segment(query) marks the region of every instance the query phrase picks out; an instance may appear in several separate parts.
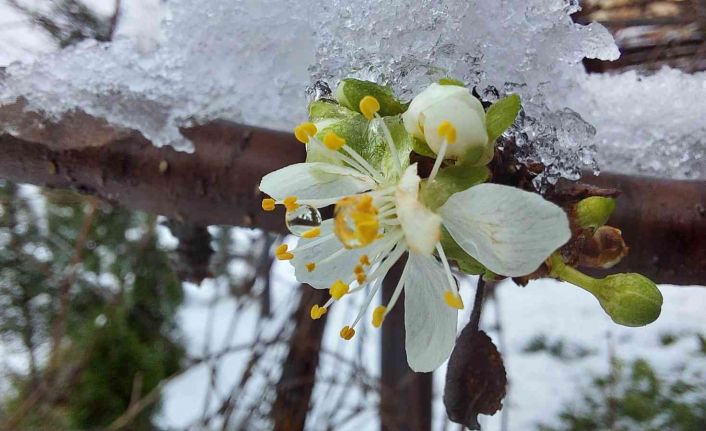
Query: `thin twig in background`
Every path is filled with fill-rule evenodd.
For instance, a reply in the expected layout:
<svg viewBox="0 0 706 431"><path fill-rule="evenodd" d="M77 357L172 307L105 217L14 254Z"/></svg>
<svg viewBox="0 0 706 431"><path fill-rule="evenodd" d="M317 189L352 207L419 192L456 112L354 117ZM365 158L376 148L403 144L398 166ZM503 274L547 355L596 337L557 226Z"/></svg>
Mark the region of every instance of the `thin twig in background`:
<svg viewBox="0 0 706 431"><path fill-rule="evenodd" d="M60 283L58 292L59 298L59 307L52 332L51 350L49 356L48 369L50 373L57 367L60 353L60 346L66 330L66 318L69 307L70 290L76 279L78 267L81 263L86 243L95 219L95 215L98 204L97 200L89 197L81 228L78 237L74 245L74 253L67 273L62 282Z"/></svg>

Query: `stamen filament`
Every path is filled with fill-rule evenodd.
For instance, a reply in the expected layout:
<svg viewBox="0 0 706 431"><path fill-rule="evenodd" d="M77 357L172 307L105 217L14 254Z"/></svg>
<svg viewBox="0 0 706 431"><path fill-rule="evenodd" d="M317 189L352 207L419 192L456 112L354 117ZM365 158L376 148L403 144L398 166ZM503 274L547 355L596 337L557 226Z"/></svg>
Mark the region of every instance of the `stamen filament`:
<svg viewBox="0 0 706 431"><path fill-rule="evenodd" d="M375 119L383 130L383 134L395 162L395 166L397 170L398 175L401 176L402 174L402 168L398 153L388 127L382 118L379 114L375 113Z"/></svg>
<svg viewBox="0 0 706 431"><path fill-rule="evenodd" d="M317 238L307 242L305 244L299 245L293 250L291 251L300 251L308 249L314 246L316 246L326 241L332 239L330 238L335 237L335 233L330 233L328 234L323 236L317 237Z"/></svg>
<svg viewBox="0 0 706 431"><path fill-rule="evenodd" d="M386 308L384 315L385 316L392 310L396 303L401 293L405 283L406 275L410 264L409 260L405 265L399 280L394 290L390 300Z"/></svg>
<svg viewBox="0 0 706 431"><path fill-rule="evenodd" d="M375 172L370 172L363 166L359 163L347 156L337 151L332 150L327 147L320 141L313 137L309 140L309 145L316 145L319 149L324 149L327 153L340 161L342 161L365 175L371 176L375 180L379 183L379 178L375 176Z"/></svg>
<svg viewBox="0 0 706 431"><path fill-rule="evenodd" d="M322 260L316 263L319 265L322 265L331 261L337 258L341 255L347 252L349 252L349 249L343 248L341 248L332 254L328 256Z"/></svg>
<svg viewBox="0 0 706 431"><path fill-rule="evenodd" d="M352 324L350 326L351 328L355 328L359 321L360 321L367 310L382 284L378 279L373 283L373 287L367 297L364 303L360 308L358 313Z"/></svg>
<svg viewBox="0 0 706 431"><path fill-rule="evenodd" d="M371 176L379 183L383 183L383 177L381 173L377 170L366 160L356 151L348 145L344 145L343 150L345 151L366 169Z"/></svg>
<svg viewBox="0 0 706 431"><path fill-rule="evenodd" d="M440 242L437 242L436 249L442 262L443 266L445 270L446 276L452 291L458 295L458 289L456 283L454 279L447 259Z"/></svg>
<svg viewBox="0 0 706 431"><path fill-rule="evenodd" d="M373 261L371 266L378 266L367 276L367 280L374 282L377 278L382 277L386 274L389 269L399 258L407 248L399 246L398 242L402 237L402 233L396 236L385 239L389 243L382 246L380 254L379 252ZM353 293L363 289L367 284L363 283L352 289L348 293ZM393 254L391 250L397 246L399 250L395 250L396 258ZM394 259L394 261L390 261L390 259Z"/></svg>
<svg viewBox="0 0 706 431"><path fill-rule="evenodd" d="M396 216L397 212L395 207L393 205L393 207L384 211L380 210L379 211L378 217L381 219L394 215Z"/></svg>
<svg viewBox="0 0 706 431"><path fill-rule="evenodd" d="M448 146L447 139L444 139L441 144L434 164L431 172L428 178L428 183L433 182L435 177L437 174L444 159L446 151Z"/></svg>

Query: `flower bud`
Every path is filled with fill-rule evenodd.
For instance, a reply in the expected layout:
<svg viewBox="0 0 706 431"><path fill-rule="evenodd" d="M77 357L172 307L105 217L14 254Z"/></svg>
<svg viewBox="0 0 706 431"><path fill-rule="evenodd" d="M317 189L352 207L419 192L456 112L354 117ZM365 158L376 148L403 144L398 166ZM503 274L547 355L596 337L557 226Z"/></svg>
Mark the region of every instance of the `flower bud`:
<svg viewBox="0 0 706 431"><path fill-rule="evenodd" d="M576 221L579 226L583 228L596 228L604 225L612 214L615 208L615 199L606 197L592 196L582 200L576 205L575 209Z"/></svg>
<svg viewBox="0 0 706 431"><path fill-rule="evenodd" d="M622 273L608 276L602 280L598 280L598 285L594 293L603 308L613 321L621 325L634 327L647 325L659 317L663 300L662 295L655 284L647 278L637 273Z"/></svg>
<svg viewBox="0 0 706 431"><path fill-rule="evenodd" d="M565 264L559 253L554 253L547 262L550 268L550 275L573 284L582 288L594 295L604 310L614 322L621 325L634 327L647 325L659 317L663 300L662 296L656 285L649 279L637 273L627 273L611 275L601 279L595 279Z"/></svg>
<svg viewBox="0 0 706 431"><path fill-rule="evenodd" d="M492 145L489 141L486 128L485 112L480 101L474 97L467 88L454 85L442 85L433 83L413 99L408 109L402 116L406 129L418 139L426 142L431 150L437 154L444 138L437 133L439 126L445 121L451 122L456 131L456 143L448 146L445 158L462 159L474 165L483 165L489 162L493 154Z"/></svg>

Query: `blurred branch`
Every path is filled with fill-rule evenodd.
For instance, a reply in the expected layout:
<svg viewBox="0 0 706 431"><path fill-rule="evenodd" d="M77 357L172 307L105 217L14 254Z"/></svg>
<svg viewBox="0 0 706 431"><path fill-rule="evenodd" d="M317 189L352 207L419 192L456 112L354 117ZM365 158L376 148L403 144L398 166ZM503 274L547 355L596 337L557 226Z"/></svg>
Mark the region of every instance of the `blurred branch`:
<svg viewBox="0 0 706 431"><path fill-rule="evenodd" d="M60 348L62 339L65 333L66 325L66 318L69 306L70 290L76 279L78 268L82 260L83 252L85 245L94 222L98 201L94 199L89 199L87 209L85 213L79 235L74 245L74 253L66 275L60 283L58 292L59 300L59 308L52 329L52 336L51 349L49 357L48 372L50 373L57 367L60 353Z"/></svg>
<svg viewBox="0 0 706 431"><path fill-rule="evenodd" d="M276 388L277 397L272 408L271 416L274 420L274 430L281 431L294 431L304 429L315 381L316 372L319 361L321 344L327 319L325 314L318 320L311 320L310 311L313 305L322 305L326 300L329 293L325 290L313 289L306 286L301 286L301 295L298 307L293 317L294 331L289 341L289 351L286 359L282 365L282 373Z"/></svg>

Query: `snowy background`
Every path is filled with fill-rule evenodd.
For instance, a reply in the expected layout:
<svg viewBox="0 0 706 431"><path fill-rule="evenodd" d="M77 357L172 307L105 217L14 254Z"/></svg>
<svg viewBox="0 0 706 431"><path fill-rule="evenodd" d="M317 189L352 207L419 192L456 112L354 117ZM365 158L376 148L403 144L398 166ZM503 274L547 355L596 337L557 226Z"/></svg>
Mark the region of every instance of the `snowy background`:
<svg viewBox="0 0 706 431"><path fill-rule="evenodd" d="M580 62L583 57L614 59L619 55L610 35L599 25L576 27L567 16L577 5L556 0L361 2L286 2L247 0L238 2L173 0L164 5L157 0L125 0L114 43L107 45L85 42L59 53L52 41L0 1L0 66L8 66L0 86L0 103L10 103L20 94L55 117L78 106L115 124L138 129L158 145L171 145L188 152L191 145L178 134L178 126L193 121L224 118L285 130L304 118L305 90L315 79L335 80L348 75L386 81L405 97L439 76L451 75L486 90L482 95L491 101L496 95L492 90L520 92L527 114L512 133L527 145L527 156L551 166L548 181L563 176L574 178L585 167L679 178L706 178L706 102L706 76L666 69L646 78L632 72L615 75L586 75ZM706 370L705 359L688 360L698 340L690 335L665 348L660 341L662 334L706 334L706 288L661 286L665 300L661 319L646 328L632 329L614 326L592 297L575 287L551 281L535 281L524 289L504 282L485 312L483 324L497 342L499 321L503 329L501 343L510 380L509 397L505 400L510 429L531 429L540 421L549 422L562 404L579 396L579 388L609 369L609 345L621 359L646 358L663 374L671 374L676 361L687 361L695 370ZM194 357L227 344L248 343L249 331L230 332L235 303L209 301L217 292L207 281L200 287L186 284L187 299L178 317L190 352ZM206 366L193 370L167 386L160 423L177 429L198 419L208 398L209 372ZM324 341L326 351L363 358L367 374L379 376L379 345L376 331L369 326L352 343L342 343L336 331L349 320L355 307L337 307L331 315ZM280 263L274 267L274 316L271 331L285 330L275 317L290 305L296 284L290 266ZM527 353L525 348L538 334L591 352L576 360L560 359L545 352ZM245 365L237 352L227 357L217 369L217 387L227 390ZM337 429L373 430L378 427L374 409ZM254 310L238 309L239 328L258 328ZM444 428L444 408L438 396L434 409L436 430ZM334 356L324 356L320 374L330 374L338 364ZM110 14L113 2L93 0L89 3ZM465 303L471 303L473 279L464 280ZM485 421L486 430L501 429L498 415ZM437 396L444 379L441 370L435 378ZM0 361L13 361L0 346ZM272 362L285 353L274 351ZM166 244L170 243L168 233L162 232ZM213 328L213 337L203 338Z"/></svg>

